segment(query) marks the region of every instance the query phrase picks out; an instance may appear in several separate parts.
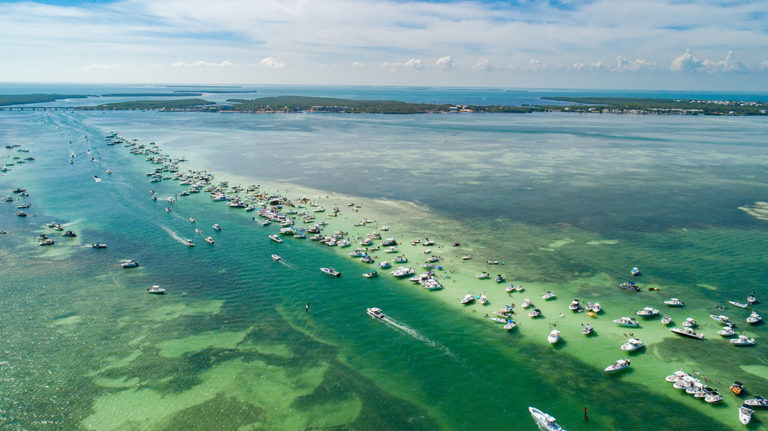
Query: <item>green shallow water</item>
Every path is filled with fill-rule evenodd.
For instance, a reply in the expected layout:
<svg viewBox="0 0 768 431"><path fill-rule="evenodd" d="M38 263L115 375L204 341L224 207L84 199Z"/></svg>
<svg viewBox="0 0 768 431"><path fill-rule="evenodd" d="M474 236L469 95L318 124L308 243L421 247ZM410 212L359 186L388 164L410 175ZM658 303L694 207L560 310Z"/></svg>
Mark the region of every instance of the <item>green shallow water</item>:
<svg viewBox="0 0 768 431"><path fill-rule="evenodd" d="M738 208L767 200L765 124L753 119L543 115L432 116L256 115L125 113L3 113L0 117L0 158L16 155L4 145L22 143L36 159L0 176L2 195L20 185L30 190L31 217L15 217L15 205L0 203L0 247L3 347L0 362L0 427L11 429L276 429L535 429L526 408L531 405L555 415L567 429L738 428L736 399L725 391L732 380L742 380L753 394L768 394L763 326L744 329L759 340L756 348L736 349L719 339L709 322L713 304L764 292L766 223ZM353 199L364 203L359 215L387 223L414 261L421 249L408 247L406 240L430 234L441 243L460 241L462 248L436 247L446 267L445 291L425 292L389 278L362 280L363 265L317 244L292 240L276 245L265 238L277 228L255 225L246 214L211 202L204 194L180 198L171 215L162 210L168 203L148 199L151 187L163 198L183 190L173 181L149 185L144 174L151 166L120 147L105 146L103 136L114 129L127 138L158 142L165 151L191 159L185 166L213 170L219 179L248 178L292 194L306 191L330 206ZM623 331L609 321L648 305L658 306L670 295L685 299L686 309L667 310L677 323L689 315L706 324L704 342L674 338L657 321L644 322L634 333L648 343L625 375L604 376L601 369L622 356ZM726 403L712 407L673 390L662 378L681 367L702 372L725 394ZM520 327L509 334L480 317L498 305L519 301L530 296L547 317L536 322L520 316ZM72 240L55 235L56 245L44 251L34 240L50 219L65 223L80 235ZM641 285L657 285L662 290L631 295L615 287L635 264L642 267ZM482 269L526 285L526 293L507 298L498 284L473 280ZM566 307L572 297L601 301L607 313L595 319L569 313ZM459 307L456 301L468 292L488 291L493 307ZM394 325L369 320L363 310L375 304L392 317ZM565 341L556 348L546 345L545 336L556 323ZM345 273L341 279L328 279L316 269L327 264ZM143 292L152 283L167 287L170 294L157 298ZM585 340L577 331L588 321L598 329L596 336ZM118 267L124 258L136 258L143 265L132 271ZM548 304L536 299L547 289L557 290L558 299ZM188 219L218 242L209 248ZM744 311L726 310L743 327ZM347 225L345 229L358 236L372 230ZM505 261L496 268L482 264L486 257ZM179 238L194 238L197 247L183 247ZM86 246L97 241L110 244L105 251ZM467 252L476 258L466 263L457 257ZM590 422L581 419L585 405L590 408ZM282 255L284 264L271 261L272 252ZM76 164L66 163L69 152L77 153ZM225 227L221 233L208 228L215 222Z"/></svg>

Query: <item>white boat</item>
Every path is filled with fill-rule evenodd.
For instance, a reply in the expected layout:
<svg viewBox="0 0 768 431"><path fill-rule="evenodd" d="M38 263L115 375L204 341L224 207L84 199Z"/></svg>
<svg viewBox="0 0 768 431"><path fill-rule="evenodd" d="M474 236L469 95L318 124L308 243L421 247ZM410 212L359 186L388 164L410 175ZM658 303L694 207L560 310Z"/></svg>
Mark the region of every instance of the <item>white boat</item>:
<svg viewBox="0 0 768 431"><path fill-rule="evenodd" d="M510 283L505 289L505 292L510 293L516 290L514 284Z"/></svg>
<svg viewBox="0 0 768 431"><path fill-rule="evenodd" d="M185 245L189 247L194 247L194 244L192 240L190 239L186 239L183 241L184 245Z"/></svg>
<svg viewBox="0 0 768 431"><path fill-rule="evenodd" d="M644 345L644 344L641 340L634 338L630 338L626 343L621 346L621 350L629 352L635 351L641 349Z"/></svg>
<svg viewBox="0 0 768 431"><path fill-rule="evenodd" d="M686 327L682 329L676 327L670 329L670 331L679 335L692 338L698 339L700 340L704 338L704 334L698 333L690 327Z"/></svg>
<svg viewBox="0 0 768 431"><path fill-rule="evenodd" d="M165 294L166 292L167 291L163 288L159 287L159 285L153 285L152 287L147 289L147 292L151 294Z"/></svg>
<svg viewBox="0 0 768 431"><path fill-rule="evenodd" d="M728 303L730 303L730 304L740 308L745 309L749 306L748 305L747 303L740 303L736 301L730 301L729 299Z"/></svg>
<svg viewBox="0 0 768 431"><path fill-rule="evenodd" d="M341 275L342 274L331 267L327 267L323 268L321 266L320 270L324 273L335 277L340 277Z"/></svg>
<svg viewBox="0 0 768 431"><path fill-rule="evenodd" d="M547 339L549 343L554 345L560 341L560 331L556 329L553 329L550 333Z"/></svg>
<svg viewBox="0 0 768 431"><path fill-rule="evenodd" d="M751 346L756 344L754 338L750 338L745 335L739 335L737 338L729 340L730 342L736 346Z"/></svg>
<svg viewBox="0 0 768 431"><path fill-rule="evenodd" d="M372 272L364 273L363 272L362 276L368 278L373 278L378 276L378 272L376 271L370 271Z"/></svg>
<svg viewBox="0 0 768 431"><path fill-rule="evenodd" d="M533 407L529 407L529 411L534 421L540 430L545 431L565 431L560 425L556 423L556 419L548 414L545 413Z"/></svg>
<svg viewBox="0 0 768 431"><path fill-rule="evenodd" d="M205 240L208 244L213 245L215 245L215 241L212 237L208 236L210 237L206 237Z"/></svg>
<svg viewBox="0 0 768 431"><path fill-rule="evenodd" d="M522 309L523 308L527 308L531 306L532 304L531 300L529 298L525 298L521 304Z"/></svg>
<svg viewBox="0 0 768 431"><path fill-rule="evenodd" d="M745 400L743 405L746 405L750 407L768 407L768 399L764 398L761 396L755 396L754 398Z"/></svg>
<svg viewBox="0 0 768 431"><path fill-rule="evenodd" d="M222 229L220 225L218 224L214 224L212 227L214 230L221 231Z"/></svg>
<svg viewBox="0 0 768 431"><path fill-rule="evenodd" d="M498 323L506 324L507 322L507 320L503 318L499 317L490 317L489 319Z"/></svg>
<svg viewBox="0 0 768 431"><path fill-rule="evenodd" d="M593 333L594 333L594 328L590 325L588 324L584 326L584 327L582 330L582 334L585 335L589 335Z"/></svg>
<svg viewBox="0 0 768 431"><path fill-rule="evenodd" d="M623 327L638 327L639 325L638 321L636 319L629 317L621 317L621 318L613 320L613 322Z"/></svg>
<svg viewBox="0 0 768 431"><path fill-rule="evenodd" d="M478 299L478 301L479 303L484 305L485 304L488 302L488 299L486 295L482 293Z"/></svg>
<svg viewBox="0 0 768 431"><path fill-rule="evenodd" d="M758 302L756 297L753 293L747 297L747 302L750 304L754 304Z"/></svg>
<svg viewBox="0 0 768 431"><path fill-rule="evenodd" d="M739 419L742 424L747 425L750 423L752 416L753 410L748 407L744 405L742 405L739 409L739 414L738 412Z"/></svg>
<svg viewBox="0 0 768 431"><path fill-rule="evenodd" d="M470 294L465 295L460 302L462 303L460 304L468 304L474 301L475 299L474 295Z"/></svg>
<svg viewBox="0 0 768 431"><path fill-rule="evenodd" d="M391 272L391 275L397 278L403 278L408 277L414 274L415 270L411 268L403 266Z"/></svg>
<svg viewBox="0 0 768 431"><path fill-rule="evenodd" d="M541 316L542 314L541 310L537 308L536 308L532 310L528 313L528 315L529 317L534 318Z"/></svg>
<svg viewBox="0 0 768 431"><path fill-rule="evenodd" d="M372 308L367 308L367 313L371 318L376 319L382 319L386 317L386 315L382 312L380 308L376 307L370 307Z"/></svg>
<svg viewBox="0 0 768 431"><path fill-rule="evenodd" d="M283 241L278 235L274 234L272 235L270 235L269 238L270 239L278 243L282 243Z"/></svg>
<svg viewBox="0 0 768 431"><path fill-rule="evenodd" d="M685 305L684 302L677 298L671 298L669 299L664 301L664 304L671 307L682 307Z"/></svg>
<svg viewBox="0 0 768 431"><path fill-rule="evenodd" d="M386 261L383 261L378 264L378 267L382 269L386 269L391 268L391 264L390 263Z"/></svg>
<svg viewBox="0 0 768 431"><path fill-rule="evenodd" d="M476 275L476 278L481 279L488 279L490 276L490 274L486 272L482 272L481 274Z"/></svg>
<svg viewBox="0 0 768 431"><path fill-rule="evenodd" d="M556 297L556 295L555 293L551 291L547 291L542 297L544 300L548 300Z"/></svg>
<svg viewBox="0 0 768 431"><path fill-rule="evenodd" d="M601 309L601 304L598 302L593 303L592 312L597 313L595 314L600 313Z"/></svg>
<svg viewBox="0 0 768 431"><path fill-rule="evenodd" d="M466 256L461 256L461 259L464 260L469 260L473 257L470 255L464 255Z"/></svg>
<svg viewBox="0 0 768 431"><path fill-rule="evenodd" d="M659 310L652 307L645 307L642 309L637 311L636 314L639 316L647 318L651 318L655 317L659 315Z"/></svg>
<svg viewBox="0 0 768 431"><path fill-rule="evenodd" d="M136 260L132 259L127 259L129 260L126 260L120 265L124 268L134 268L139 266L139 264Z"/></svg>
<svg viewBox="0 0 768 431"><path fill-rule="evenodd" d="M757 313L753 310L750 315L746 320L749 324L754 325L759 324L762 320L762 316Z"/></svg>
<svg viewBox="0 0 768 431"><path fill-rule="evenodd" d="M514 329L517 325L517 323L511 319L507 321L507 322L504 326L504 328L505 330L509 330Z"/></svg>
<svg viewBox="0 0 768 431"><path fill-rule="evenodd" d="M107 245L103 243L93 243L92 246L92 248L103 249L107 248Z"/></svg>
<svg viewBox="0 0 768 431"><path fill-rule="evenodd" d="M734 323L730 321L728 316L722 315L713 315L715 314L709 316L718 323L723 325L732 326L734 325Z"/></svg>
<svg viewBox="0 0 768 431"><path fill-rule="evenodd" d="M720 335L724 337L728 337L733 336L736 334L732 326L727 326L717 331L718 335Z"/></svg>
<svg viewBox="0 0 768 431"><path fill-rule="evenodd" d="M664 315L661 320L661 323L665 325L669 325L671 322L672 321L671 316L667 315Z"/></svg>
<svg viewBox="0 0 768 431"><path fill-rule="evenodd" d="M633 267L631 271L631 275L633 276L637 276L640 275L640 271L638 267Z"/></svg>
<svg viewBox="0 0 768 431"><path fill-rule="evenodd" d="M271 257L273 261L280 261L282 259L279 255L275 254L272 254Z"/></svg>
<svg viewBox="0 0 768 431"><path fill-rule="evenodd" d="M569 309L573 311L579 311L581 308L580 302L578 299L574 299L569 306Z"/></svg>
<svg viewBox="0 0 768 431"><path fill-rule="evenodd" d="M190 217L189 220L191 223L195 223L197 221L192 217Z"/></svg>
<svg viewBox="0 0 768 431"><path fill-rule="evenodd" d="M688 317L683 323L683 326L689 328L693 328L697 326L698 326L696 320L692 318Z"/></svg>
<svg viewBox="0 0 768 431"><path fill-rule="evenodd" d="M604 369L604 373L615 373L626 369L630 367L631 361L628 359L620 359L615 362Z"/></svg>

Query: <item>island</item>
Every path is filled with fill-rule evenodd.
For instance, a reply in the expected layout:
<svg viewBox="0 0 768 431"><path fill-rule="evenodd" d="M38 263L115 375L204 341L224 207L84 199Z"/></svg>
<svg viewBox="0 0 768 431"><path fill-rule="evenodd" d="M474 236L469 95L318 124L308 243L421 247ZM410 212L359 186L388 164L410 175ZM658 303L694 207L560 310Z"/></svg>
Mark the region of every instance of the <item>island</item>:
<svg viewBox="0 0 768 431"><path fill-rule="evenodd" d="M0 106L20 105L25 104L42 103L53 102L61 99L86 98L90 96L84 95L75 95L53 94L19 94L17 95L0 95Z"/></svg>
<svg viewBox="0 0 768 431"><path fill-rule="evenodd" d="M768 103L749 101L705 100L680 99L638 98L614 97L554 97L543 97L542 99L573 103L566 106L545 106L547 110L554 111L647 114L674 115L734 115L738 116L755 115L768 115Z"/></svg>

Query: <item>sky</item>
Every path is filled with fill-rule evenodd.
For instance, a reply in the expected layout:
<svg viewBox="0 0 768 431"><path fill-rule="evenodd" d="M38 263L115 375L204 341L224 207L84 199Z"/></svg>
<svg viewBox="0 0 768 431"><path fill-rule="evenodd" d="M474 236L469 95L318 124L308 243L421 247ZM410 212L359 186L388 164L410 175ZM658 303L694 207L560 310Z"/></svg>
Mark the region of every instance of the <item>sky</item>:
<svg viewBox="0 0 768 431"><path fill-rule="evenodd" d="M163 83L336 85L497 86L512 88L582 88L747 91L768 91L768 0L530 0L508 1L308 0L226 0L14 1L0 0L0 82Z"/></svg>

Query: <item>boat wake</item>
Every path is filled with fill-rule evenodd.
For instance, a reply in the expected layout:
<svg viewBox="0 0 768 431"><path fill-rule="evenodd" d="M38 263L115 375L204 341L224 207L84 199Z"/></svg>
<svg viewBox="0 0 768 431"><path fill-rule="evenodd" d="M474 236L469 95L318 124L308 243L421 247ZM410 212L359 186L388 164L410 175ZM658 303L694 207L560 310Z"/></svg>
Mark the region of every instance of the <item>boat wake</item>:
<svg viewBox="0 0 768 431"><path fill-rule="evenodd" d="M379 319L392 328L409 335L415 339L422 342L427 345L434 348L455 359L457 358L447 347L426 337L416 330L407 326L407 325L400 323L389 317L386 317Z"/></svg>
<svg viewBox="0 0 768 431"><path fill-rule="evenodd" d="M169 228L165 226L161 226L161 228L169 234L172 238L180 243L184 244L184 239L180 237L177 233L173 231Z"/></svg>

